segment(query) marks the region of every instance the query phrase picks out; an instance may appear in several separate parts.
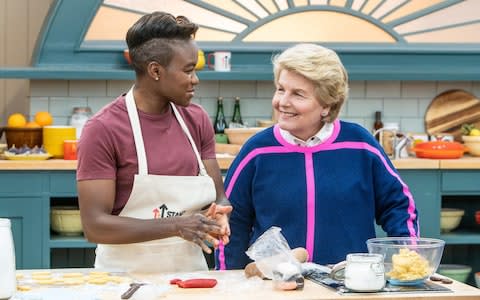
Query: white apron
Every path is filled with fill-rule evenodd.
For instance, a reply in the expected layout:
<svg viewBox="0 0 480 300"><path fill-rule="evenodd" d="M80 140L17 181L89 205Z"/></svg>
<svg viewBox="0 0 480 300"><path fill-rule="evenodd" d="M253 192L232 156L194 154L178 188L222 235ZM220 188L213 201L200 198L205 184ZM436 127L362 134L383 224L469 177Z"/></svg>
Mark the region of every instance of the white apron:
<svg viewBox="0 0 480 300"><path fill-rule="evenodd" d="M198 161L201 173L197 176L179 176L149 175L146 156L138 114L133 96L133 88L126 94L126 103L134 138L138 160L139 174L135 175L132 191L127 203L119 215L122 216L143 219L163 218L193 214L205 206L215 201L216 195L215 187L212 178L208 176L198 151L188 129L174 104L170 103L177 120L188 138ZM147 273L160 272L178 272L199 271L208 269L201 247L196 244L177 237L138 243L116 245L98 244L96 251L95 267L128 272L143 272Z"/></svg>

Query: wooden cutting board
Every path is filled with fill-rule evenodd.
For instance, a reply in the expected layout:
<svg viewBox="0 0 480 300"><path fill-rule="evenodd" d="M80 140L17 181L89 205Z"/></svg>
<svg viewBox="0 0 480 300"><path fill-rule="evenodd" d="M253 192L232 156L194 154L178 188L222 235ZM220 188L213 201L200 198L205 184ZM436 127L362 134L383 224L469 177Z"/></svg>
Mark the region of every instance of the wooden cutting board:
<svg viewBox="0 0 480 300"><path fill-rule="evenodd" d="M463 124L475 124L477 128L480 128L480 100L472 94L469 93L463 90L456 89L446 91L436 96L432 101L426 111L425 118L425 128L428 134L432 135L441 134L450 134L454 136L455 140L461 141L461 128Z"/></svg>

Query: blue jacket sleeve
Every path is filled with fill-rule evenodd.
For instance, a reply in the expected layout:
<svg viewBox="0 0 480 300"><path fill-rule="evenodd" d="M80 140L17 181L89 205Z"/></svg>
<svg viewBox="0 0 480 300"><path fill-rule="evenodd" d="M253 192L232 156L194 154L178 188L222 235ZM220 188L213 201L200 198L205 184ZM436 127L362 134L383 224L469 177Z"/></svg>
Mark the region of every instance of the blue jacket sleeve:
<svg viewBox="0 0 480 300"><path fill-rule="evenodd" d="M390 236L402 237L403 236L419 236L418 219L418 214L413 197L408 187L383 151L381 151L386 161L376 160L373 166L375 198L376 214L377 223L382 226L383 230Z"/></svg>

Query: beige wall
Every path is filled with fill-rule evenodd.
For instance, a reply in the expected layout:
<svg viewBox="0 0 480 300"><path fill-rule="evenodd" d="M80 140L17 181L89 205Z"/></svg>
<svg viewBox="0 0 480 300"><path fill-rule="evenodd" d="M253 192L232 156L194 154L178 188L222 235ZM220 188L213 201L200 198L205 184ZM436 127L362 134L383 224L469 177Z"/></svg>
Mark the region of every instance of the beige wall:
<svg viewBox="0 0 480 300"><path fill-rule="evenodd" d="M0 67L8 67L29 66L37 38L44 20L51 4L55 0L0 0ZM29 80L9 79L0 79L0 126L5 125L7 116L12 113L17 112L28 114L30 107L29 101L30 89Z"/></svg>

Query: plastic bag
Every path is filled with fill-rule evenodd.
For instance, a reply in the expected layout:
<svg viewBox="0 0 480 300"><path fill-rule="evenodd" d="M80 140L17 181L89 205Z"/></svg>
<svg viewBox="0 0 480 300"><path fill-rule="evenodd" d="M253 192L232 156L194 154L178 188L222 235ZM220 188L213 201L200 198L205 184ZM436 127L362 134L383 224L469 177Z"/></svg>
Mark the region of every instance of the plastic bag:
<svg viewBox="0 0 480 300"><path fill-rule="evenodd" d="M281 228L273 226L263 233L248 249L246 253L256 264L258 269L269 279L273 279L273 271L276 270L279 265L283 263L290 263L297 267L300 273L301 268L300 264L293 255L287 241L281 233Z"/></svg>

